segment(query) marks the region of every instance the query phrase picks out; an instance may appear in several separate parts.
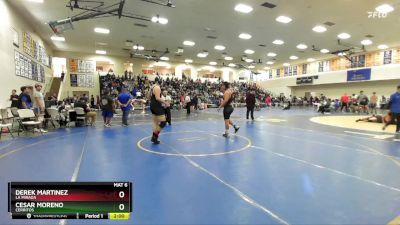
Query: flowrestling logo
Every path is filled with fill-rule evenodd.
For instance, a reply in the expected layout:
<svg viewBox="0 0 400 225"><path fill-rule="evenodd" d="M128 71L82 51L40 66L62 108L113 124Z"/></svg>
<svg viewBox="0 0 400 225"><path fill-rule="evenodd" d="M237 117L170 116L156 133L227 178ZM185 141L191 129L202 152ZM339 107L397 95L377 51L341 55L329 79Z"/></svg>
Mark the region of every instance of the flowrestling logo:
<svg viewBox="0 0 400 225"><path fill-rule="evenodd" d="M368 18L373 19L383 19L387 18L388 14L389 13L384 13L376 11L368 11L367 14L368 14Z"/></svg>

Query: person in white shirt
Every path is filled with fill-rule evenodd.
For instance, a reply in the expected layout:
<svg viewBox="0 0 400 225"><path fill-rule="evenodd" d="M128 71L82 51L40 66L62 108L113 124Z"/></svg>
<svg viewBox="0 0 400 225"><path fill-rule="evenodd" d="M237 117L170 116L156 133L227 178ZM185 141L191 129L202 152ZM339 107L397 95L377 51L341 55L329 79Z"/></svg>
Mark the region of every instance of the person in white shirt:
<svg viewBox="0 0 400 225"><path fill-rule="evenodd" d="M38 128L35 128L34 131L43 133L47 133L47 131L41 128L43 124L42 124L44 120L45 110L45 106L44 97L42 93L41 94L42 86L41 84L36 84L35 86L35 90L33 93L33 100L34 98L33 105L34 111L36 114L39 121L41 122Z"/></svg>
<svg viewBox="0 0 400 225"><path fill-rule="evenodd" d="M186 93L185 99L185 103L187 111L187 114L190 115L191 102L190 93L188 93L190 92Z"/></svg>
<svg viewBox="0 0 400 225"><path fill-rule="evenodd" d="M164 104L163 106L165 109L166 122L170 125L171 125L171 105L172 99L170 95L169 96L168 91L163 91L162 96L161 95L162 100L168 103L169 105L167 108Z"/></svg>

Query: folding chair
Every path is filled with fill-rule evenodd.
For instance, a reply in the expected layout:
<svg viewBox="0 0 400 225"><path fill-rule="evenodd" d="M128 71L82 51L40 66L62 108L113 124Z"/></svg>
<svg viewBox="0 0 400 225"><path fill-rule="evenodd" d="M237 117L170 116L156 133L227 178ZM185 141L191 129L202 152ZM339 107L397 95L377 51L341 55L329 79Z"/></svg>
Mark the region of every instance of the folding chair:
<svg viewBox="0 0 400 225"><path fill-rule="evenodd" d="M41 125L39 124L43 122L37 121L36 122L36 117L32 109L19 109L17 110L19 117L19 121L20 129L18 129L18 135L19 137L20 130L28 131L29 126L30 127L34 127ZM41 129L40 128L40 133L43 134ZM34 132L34 129L32 129L32 132Z"/></svg>
<svg viewBox="0 0 400 225"><path fill-rule="evenodd" d="M53 108L47 108L46 110L49 116L50 117L46 119L49 121L50 121L54 128L56 128L55 121L59 121L60 119L60 115L57 109Z"/></svg>
<svg viewBox="0 0 400 225"><path fill-rule="evenodd" d="M13 127L15 122L17 121L17 122L19 121L18 108L12 107L14 108L10 108L10 112L12 115L13 120L12 123L12 129Z"/></svg>
<svg viewBox="0 0 400 225"><path fill-rule="evenodd" d="M2 110L2 113L0 113L0 121L1 119L0 128L0 138L1 140L1 136L3 132L3 128L6 128L8 132L11 136L12 137L14 137L12 133L10 128L9 127L13 125L11 123L7 123L6 120L11 118L8 118L8 115L6 116L3 115L8 113L7 112L6 110L4 114Z"/></svg>
<svg viewBox="0 0 400 225"><path fill-rule="evenodd" d="M84 126L85 125L86 119L86 114L83 108L77 107L75 108L74 109L76 113L76 122L81 121L83 121Z"/></svg>

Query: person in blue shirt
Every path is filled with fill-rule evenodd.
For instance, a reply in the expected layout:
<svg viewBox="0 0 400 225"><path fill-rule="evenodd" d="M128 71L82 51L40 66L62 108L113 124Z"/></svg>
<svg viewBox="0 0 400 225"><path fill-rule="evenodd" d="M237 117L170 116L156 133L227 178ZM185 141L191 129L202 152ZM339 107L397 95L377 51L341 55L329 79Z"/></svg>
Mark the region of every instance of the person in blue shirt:
<svg viewBox="0 0 400 225"><path fill-rule="evenodd" d="M137 95L136 95L138 91L138 90L135 86L133 90L132 89L132 94L135 98Z"/></svg>
<svg viewBox="0 0 400 225"><path fill-rule="evenodd" d="M399 134L400 134L400 83L397 87L397 92L391 95L389 102L389 107L390 111L392 114L392 121L393 123L396 119L396 125L397 125L396 129L396 133Z"/></svg>
<svg viewBox="0 0 400 225"><path fill-rule="evenodd" d="M132 100L132 96L131 95L126 88L123 88L117 99L120 106L123 114L122 117L122 125L124 126L128 126L128 119L129 113L132 107L131 104Z"/></svg>
<svg viewBox="0 0 400 225"><path fill-rule="evenodd" d="M18 108L21 109L28 109L32 108L33 104L30 95L30 91L28 87L24 86L22 87L21 88L21 93L18 98Z"/></svg>

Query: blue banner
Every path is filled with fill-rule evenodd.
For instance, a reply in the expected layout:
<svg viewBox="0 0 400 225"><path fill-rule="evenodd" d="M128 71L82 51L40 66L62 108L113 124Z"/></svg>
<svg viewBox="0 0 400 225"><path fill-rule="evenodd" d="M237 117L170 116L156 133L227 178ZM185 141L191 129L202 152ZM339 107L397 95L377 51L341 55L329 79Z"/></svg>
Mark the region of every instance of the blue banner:
<svg viewBox="0 0 400 225"><path fill-rule="evenodd" d="M347 81L363 81L370 80L371 78L371 68L369 68L365 69L353 70L347 71Z"/></svg>

